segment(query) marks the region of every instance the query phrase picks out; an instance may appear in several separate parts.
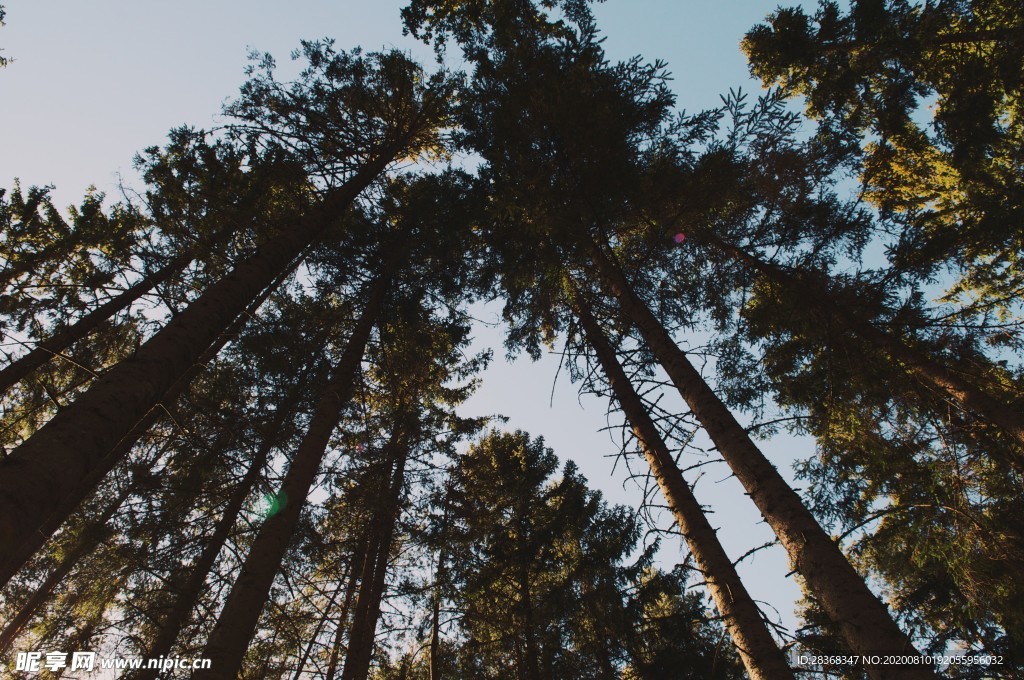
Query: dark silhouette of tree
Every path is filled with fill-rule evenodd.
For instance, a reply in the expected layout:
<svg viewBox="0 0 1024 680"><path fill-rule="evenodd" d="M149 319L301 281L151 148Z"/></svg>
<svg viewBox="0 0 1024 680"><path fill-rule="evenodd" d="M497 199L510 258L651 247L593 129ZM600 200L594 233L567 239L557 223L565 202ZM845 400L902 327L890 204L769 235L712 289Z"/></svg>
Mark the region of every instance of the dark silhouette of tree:
<svg viewBox="0 0 1024 680"><path fill-rule="evenodd" d="M686 120L666 130L666 112L671 100L656 65L643 67L636 61L614 68L605 64L591 24L584 22L575 37L549 44L527 31L500 33L498 23L465 53L476 60L475 78L465 94L461 120L467 131L465 143L482 155L488 164L480 171L495 197L494 240L514 243L501 253L526 252L532 263L500 264L509 275L502 282L507 314L525 334L511 337L534 347L564 326L561 273L566 267L586 269L605 294L617 300L624 321L635 328L787 550L794 567L842 631L848 645L859 654L884 649L914 650L911 642L785 480L761 452L641 297L613 253L629 234L614 230L631 226L636 216L630 205L643 205L645 178L687 151L672 144L672 138L687 140ZM934 677L929 668L901 668L898 674ZM873 677L887 677L894 671L878 666L870 669ZM699 134L706 123L698 117L690 134ZM523 22L529 24L530 10L523 10Z"/></svg>
<svg viewBox="0 0 1024 680"><path fill-rule="evenodd" d="M853 2L846 12L836 3L820 3L813 16L798 8L781 7L747 34L743 44L755 76L781 86L786 94L805 98L809 115L821 121L822 133L841 140L859 154L860 177L871 201L900 227L890 256L894 266L926 278L949 266L960 274L946 295L964 306L1019 315L1021 241L1017 227L1024 206L1019 161L1021 74L1024 70L1024 15L1014 3L982 1L924 3L875 0ZM934 116L924 113L934 100Z"/></svg>
<svg viewBox="0 0 1024 680"><path fill-rule="evenodd" d="M618 402L634 432L643 453L707 585L732 639L751 677L786 677L792 675L785 658L762 619L762 614L746 590L705 515L702 507L693 494L640 397L631 384L617 357L616 351L592 313L589 303L577 289L573 296L573 303L587 343L593 347L599 365L609 384L611 395Z"/></svg>
<svg viewBox="0 0 1024 680"><path fill-rule="evenodd" d="M336 131L329 137L337 143L346 124L358 126L360 146L345 146L331 168L344 183L328 190L316 209L306 213L297 223L269 235L256 251L213 284L130 357L111 370L6 459L0 501L4 509L0 541L7 551L14 549L44 523L57 502L75 487L75 482L104 464L111 449L162 397L256 296L289 270L371 183L399 156L414 154L433 144L434 132L444 116L444 92L427 92L422 81L417 82L418 68L398 54L357 57L335 53L324 46L310 46L307 51L311 66L297 92L307 86L313 95L318 77L331 81ZM273 93L273 81L268 76L251 81L235 114L256 116L256 98ZM39 483L55 491L45 496L30 492ZM375 129L367 128L366 116L375 121Z"/></svg>

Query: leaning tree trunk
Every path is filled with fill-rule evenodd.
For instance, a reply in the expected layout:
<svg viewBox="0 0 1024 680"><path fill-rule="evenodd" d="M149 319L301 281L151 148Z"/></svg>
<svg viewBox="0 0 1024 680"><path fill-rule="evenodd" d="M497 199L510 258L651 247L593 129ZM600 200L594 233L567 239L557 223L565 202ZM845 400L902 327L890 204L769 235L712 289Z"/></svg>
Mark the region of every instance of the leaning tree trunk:
<svg viewBox="0 0 1024 680"><path fill-rule="evenodd" d="M13 452L0 467L0 551L7 554L40 528L81 479L90 477L108 454L161 399L258 294L273 283L307 248L325 233L332 220L350 205L386 168L392 158L404 147L404 140L396 140L389 149L363 167L350 181L332 192L324 202L292 228L284 230L212 286L140 348L134 355L110 370L70 406L57 414L42 428Z"/></svg>
<svg viewBox="0 0 1024 680"><path fill-rule="evenodd" d="M893 334L885 332L866 320L857 319L844 311L844 306L828 295L826 286L809 272L794 275L708 233L706 240L736 259L749 265L775 283L799 295L799 299L807 301L823 314L833 319L841 328L888 355L900 364L912 375L946 395L964 411L972 413L997 426L1020 444L1024 446L1024 413L1002 402L931 356L914 348ZM1006 460L1017 472L1024 473L1024 457L1017 455Z"/></svg>
<svg viewBox="0 0 1024 680"><path fill-rule="evenodd" d="M183 582L171 586L173 603L169 610L157 623L159 631L145 654L145 658L156 658L168 656L182 629L188 624L189 615L197 602L218 555L226 543L247 499L261 477L264 467L277 443L275 437L295 413L295 401L305 386L308 373L297 381L269 424L265 427L263 440L246 473L236 486L223 510L214 531L205 544L199 557L190 568ZM159 674L159 669L144 669L134 676L137 680L155 680Z"/></svg>
<svg viewBox="0 0 1024 680"><path fill-rule="evenodd" d="M344 603L339 611L327 670L325 674L325 680L334 680L339 666L342 643L352 605L356 592L362 564L366 561L368 554L370 533L367 529L362 532L360 540L351 556L348 568L349 574Z"/></svg>
<svg viewBox="0 0 1024 680"><path fill-rule="evenodd" d="M215 341L171 388L164 396L117 444L109 454L100 460L90 475L78 480L75 488L69 491L43 522L38 529L25 538L21 544L11 549L5 558L0 552L0 589L4 586L30 557L35 554L109 472L130 452L139 440L157 420L167 413L168 408L227 343L231 341L265 301L280 282L287 278L290 268L255 299Z"/></svg>
<svg viewBox="0 0 1024 680"><path fill-rule="evenodd" d="M794 677L783 654L766 626L759 610L743 584L698 501L681 473L661 435L623 369L612 346L593 316L588 304L577 291L574 296L576 310L588 342L593 347L608 382L629 423L650 466L655 479L706 582L724 623L738 651L750 677L754 680L770 680Z"/></svg>
<svg viewBox="0 0 1024 680"><path fill-rule="evenodd" d="M4 394L20 381L38 368L48 363L52 358L61 356L71 345L96 331L104 322L125 309L151 290L169 279L188 265L193 260L193 254L189 252L174 258L158 270L147 275L121 293L87 313L71 325L56 332L48 338L37 343L33 349L0 370L0 395Z"/></svg>
<svg viewBox="0 0 1024 680"><path fill-rule="evenodd" d="M374 520L374 530L377 535L371 542L376 548L374 553L367 555L366 565L370 567L363 572L349 637L348 651L340 680L366 680L374 648L376 629L380 615L388 564L400 510L405 469L410 446L407 432L401 430L401 426L397 426L390 447L394 453L388 458L394 462L389 466L390 474L388 493Z"/></svg>
<svg viewBox="0 0 1024 680"><path fill-rule="evenodd" d="M820 526L799 497L760 450L676 344L669 333L635 293L620 268L595 243L590 250L599 280L617 299L624 314L638 329L656 358L786 550L795 570L801 574L811 592L840 631L844 640L854 654L867 655L891 653L918 655L911 641L896 624L883 604L870 590L830 537ZM937 678L930 666L920 665L866 667L866 671L876 680L895 678Z"/></svg>
<svg viewBox="0 0 1024 680"><path fill-rule="evenodd" d="M295 673L292 680L302 680L304 673L304 667L311 654L324 627L329 619L338 597L341 592L341 586L339 581L338 586L334 589L314 630L302 654L298 660L295 667ZM348 574L347 573L342 576L342 581L347 580Z"/></svg>
<svg viewBox="0 0 1024 680"><path fill-rule="evenodd" d="M373 328L383 308L390 279L388 271L374 282L363 312L352 333L347 345L319 399L305 435L292 460L279 492L280 511L266 520L257 534L207 643L203 656L212 660L212 668L196 672L193 677L199 679L221 678L233 680L241 668L245 653L287 548L291 542L309 491L312 487L341 412L353 393L362 358Z"/></svg>

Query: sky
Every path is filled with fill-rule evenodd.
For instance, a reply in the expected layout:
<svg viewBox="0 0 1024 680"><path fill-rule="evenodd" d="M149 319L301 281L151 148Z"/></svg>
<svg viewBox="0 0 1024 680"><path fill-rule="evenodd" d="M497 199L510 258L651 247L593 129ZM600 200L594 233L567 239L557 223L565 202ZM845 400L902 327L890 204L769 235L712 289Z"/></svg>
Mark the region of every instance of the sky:
<svg viewBox="0 0 1024 680"><path fill-rule="evenodd" d="M146 147L162 144L170 128L185 125L209 129L224 121L216 114L243 82L248 51L270 52L277 59L282 76L294 71L287 56L303 39L334 38L338 48L402 49L426 64L434 62L431 49L402 34L399 13L404 0L289 0L180 0L170 3L147 0L0 0L7 10L6 26L0 29L0 50L13 62L0 72L0 187L10 188L17 177L23 186L53 184L58 206L78 202L91 184L116 201L119 181L141 189L132 169L132 156ZM750 79L738 44L743 34L776 7L778 0L609 0L594 7L609 57L615 61L636 55L667 61L680 108L692 112L718 105L721 94L738 87L757 95L760 85ZM497 321L501 305L475 307L477 347L495 347L495 361L483 376L483 387L466 408L466 415L497 413L510 417L507 426L543 436L559 456L575 460L590 483L612 501L637 506L641 496L635 484L626 483L622 466L613 472L614 434L607 432L606 404L593 397L579 397L564 369L555 383L559 361L554 354L534 364L526 358L506 363ZM699 499L711 507L720 538L733 559L772 538L770 532L723 464L709 468L695 490ZM761 552L739 567L751 593L793 630L793 601L800 596L781 548ZM764 446L767 456L791 479L792 461L812 454L810 443L780 436ZM685 554L677 542L666 541L660 559L667 567Z"/></svg>

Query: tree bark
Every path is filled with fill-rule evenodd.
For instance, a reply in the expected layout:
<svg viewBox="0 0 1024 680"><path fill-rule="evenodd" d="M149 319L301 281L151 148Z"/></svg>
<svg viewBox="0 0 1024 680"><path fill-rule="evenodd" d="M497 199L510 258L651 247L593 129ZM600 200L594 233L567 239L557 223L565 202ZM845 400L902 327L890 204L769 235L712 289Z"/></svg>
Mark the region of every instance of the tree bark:
<svg viewBox="0 0 1024 680"><path fill-rule="evenodd" d="M305 435L292 460L278 495L281 510L263 522L207 643L203 656L212 660L211 669L197 671L193 677L199 680L218 678L233 680L239 672L247 648L286 550L292 539L308 494L315 480L332 434L342 410L351 397L364 352L375 324L383 308L390 280L390 271L374 281L365 307L318 403Z"/></svg>
<svg viewBox="0 0 1024 680"><path fill-rule="evenodd" d="M43 522L40 527L29 535L3 559L0 551L0 589L4 586L23 564L35 554L109 472L128 454L139 440L165 413L192 381L229 341L231 341L290 271L289 269L273 284L265 289L234 322L225 332L221 333L215 341L171 388L164 396L117 444L111 452L97 464L89 476L79 480L75 488L69 491Z"/></svg>
<svg viewBox="0 0 1024 680"><path fill-rule="evenodd" d="M246 500L261 477L264 467L277 443L275 436L295 413L295 401L306 386L308 371L295 384L284 401L278 408L273 419L265 428L262 442L248 469L233 491L212 534L204 546L199 557L192 566L184 580L172 585L173 605L158 623L159 631L144 657L156 658L169 656L177 637L188 622L190 613L198 600L217 558L230 536ZM135 677L139 680L155 680L159 674L159 669L143 669Z"/></svg>
<svg viewBox="0 0 1024 680"><path fill-rule="evenodd" d="M675 343L670 334L638 297L619 267L594 243L591 253L597 274L602 283L617 299L624 314L638 329L650 349L784 547L794 567L803 577L809 589L838 628L851 651L859 655L894 653L917 654L912 642L895 623L884 605L870 590L836 545L807 509L800 498L768 460ZM870 666L865 669L874 680L887 680L894 678L937 678L930 666L921 665Z"/></svg>
<svg viewBox="0 0 1024 680"><path fill-rule="evenodd" d="M49 362L52 358L61 356L72 344L88 336L98 329L103 322L127 308L153 288L169 279L188 265L194 257L190 252L175 257L158 270L149 274L118 295L97 307L69 326L56 332L48 338L41 341L30 351L0 370L0 395L4 394L32 372Z"/></svg>
<svg viewBox="0 0 1024 680"><path fill-rule="evenodd" d="M0 552L7 554L41 527L48 516L83 478L89 477L122 439L171 388L259 293L269 286L327 230L332 218L347 209L360 193L378 177L404 145L400 139L384 153L369 163L344 185L332 191L321 205L291 229L284 230L253 255L209 288L134 354L96 381L93 386L14 451L4 462L0 479Z"/></svg>
<svg viewBox="0 0 1024 680"><path fill-rule="evenodd" d="M447 568L446 563L446 550L443 543L439 551L438 560L434 581L434 591L432 595L431 624L431 634L429 648L429 680L440 680L441 674L438 660L440 649L440 614L442 599L442 591L443 585L446 581ZM446 497L446 506L443 518L442 536L446 535L448 519L447 508L447 495Z"/></svg>
<svg viewBox="0 0 1024 680"><path fill-rule="evenodd" d="M409 433L397 426L391 442L392 454L389 458L393 462L389 467L390 476L387 496L374 521L376 537L372 542L376 550L367 559L368 568L363 574L349 637L348 651L342 673L341 680L366 680L375 644L376 627L379 620L388 564L400 510L405 468L410 446Z"/></svg>
<svg viewBox="0 0 1024 680"><path fill-rule="evenodd" d="M336 675L340 659L340 653L344 632L346 628L352 603L356 592L362 564L366 561L368 553L369 531L364 531L356 549L350 559L348 584L347 582L345 600L339 613L328 666L325 676L325 680L334 680Z"/></svg>
<svg viewBox="0 0 1024 680"><path fill-rule="evenodd" d="M759 610L743 584L698 501L681 473L661 435L629 380L613 348L593 316L588 304L578 290L574 293L576 310L588 342L593 348L614 395L629 423L650 466L655 479L705 580L726 628L730 635L752 680L769 680L794 677L781 651L766 626Z"/></svg>

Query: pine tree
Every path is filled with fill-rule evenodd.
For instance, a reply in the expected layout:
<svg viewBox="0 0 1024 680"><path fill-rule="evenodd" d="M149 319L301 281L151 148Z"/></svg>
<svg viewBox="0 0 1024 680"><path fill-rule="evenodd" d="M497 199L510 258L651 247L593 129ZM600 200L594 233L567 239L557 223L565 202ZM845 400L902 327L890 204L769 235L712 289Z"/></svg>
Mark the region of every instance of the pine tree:
<svg viewBox="0 0 1024 680"><path fill-rule="evenodd" d="M326 148L345 155L334 157L334 169L345 180L339 187L329 190L317 209L308 213L294 226L272 235L250 256L213 284L133 355L105 375L7 458L0 494L4 520L0 526L0 543L10 552L42 525L58 499L74 488L74 481L90 474L118 442L174 384L259 293L269 286L303 254L397 156L415 154L433 143L433 131L444 115L444 87L431 94L415 83L419 69L397 54L355 58L338 54L322 46L310 46L311 69L297 91L321 78L336 78L333 95L354 108L332 108L335 113L364 120L362 113L380 113L378 130L361 129L362 148ZM241 105L239 115L253 115L256 99L274 93L273 80L252 80ZM32 490L43 483L55 493L40 496ZM316 149L308 149L308 162L314 162ZM337 121L338 126L355 123L351 118ZM354 158L370 158L364 164Z"/></svg>

